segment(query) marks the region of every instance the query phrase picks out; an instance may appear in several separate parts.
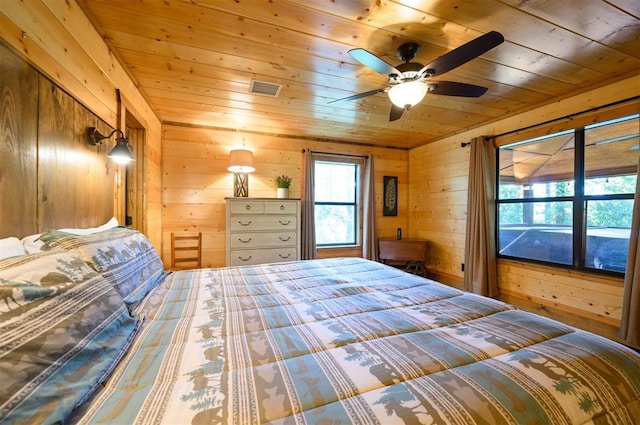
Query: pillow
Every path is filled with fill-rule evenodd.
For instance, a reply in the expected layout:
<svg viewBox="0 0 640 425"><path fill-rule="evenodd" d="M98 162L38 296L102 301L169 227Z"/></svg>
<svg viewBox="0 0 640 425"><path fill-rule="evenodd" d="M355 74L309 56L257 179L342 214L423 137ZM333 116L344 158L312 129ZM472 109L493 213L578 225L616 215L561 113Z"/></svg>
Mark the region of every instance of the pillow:
<svg viewBox="0 0 640 425"><path fill-rule="evenodd" d="M116 218L112 217L109 221L102 225L94 228L90 228L80 229L82 228L75 229L71 228L67 229L59 229L59 231L76 235L86 235L95 233L110 229L119 226L119 224Z"/></svg>
<svg viewBox="0 0 640 425"><path fill-rule="evenodd" d="M125 228L118 227L84 236L74 235L59 231L49 231L42 234L41 239L50 249L54 248L71 251L80 257L115 286L131 310L164 278L164 273L162 261L148 239L140 232Z"/></svg>
<svg viewBox="0 0 640 425"><path fill-rule="evenodd" d="M14 237L10 237L8 238L0 239L0 260L4 259L9 257L22 255L27 254L20 240Z"/></svg>
<svg viewBox="0 0 640 425"><path fill-rule="evenodd" d="M103 382L114 365L128 347L137 327L136 321L131 317L121 297L113 286L78 257L66 251L50 251L0 260L0 372L3 381L0 387L0 423L61 423Z"/></svg>
<svg viewBox="0 0 640 425"><path fill-rule="evenodd" d="M26 237L21 240L21 242L26 253L36 253L48 249L40 238L41 234L35 234ZM116 218L112 217L109 221L102 225L94 228L78 229L59 229L63 232L76 235L85 235L99 232L113 228L119 225Z"/></svg>
<svg viewBox="0 0 640 425"><path fill-rule="evenodd" d="M21 240L24 250L29 254L37 253L45 250L45 244L39 239L42 234L35 234L26 237Z"/></svg>

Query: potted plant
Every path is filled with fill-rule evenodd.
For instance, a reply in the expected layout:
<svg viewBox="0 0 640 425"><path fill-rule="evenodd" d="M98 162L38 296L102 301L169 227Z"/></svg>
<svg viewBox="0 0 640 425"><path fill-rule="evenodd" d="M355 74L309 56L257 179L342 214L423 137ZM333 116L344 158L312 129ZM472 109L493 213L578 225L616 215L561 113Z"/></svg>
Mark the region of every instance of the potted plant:
<svg viewBox="0 0 640 425"><path fill-rule="evenodd" d="M284 175L280 175L275 178L277 189L277 198L289 198L289 189L291 182L291 177Z"/></svg>

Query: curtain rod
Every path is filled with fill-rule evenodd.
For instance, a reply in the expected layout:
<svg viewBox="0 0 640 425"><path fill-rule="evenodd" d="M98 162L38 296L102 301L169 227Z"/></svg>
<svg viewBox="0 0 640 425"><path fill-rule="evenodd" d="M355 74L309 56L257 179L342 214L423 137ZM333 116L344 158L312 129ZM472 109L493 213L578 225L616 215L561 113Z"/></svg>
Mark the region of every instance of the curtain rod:
<svg viewBox="0 0 640 425"><path fill-rule="evenodd" d="M634 96L634 97L614 102L596 107L586 110L550 120L507 132L493 136L494 138L503 137L512 134L532 129L568 119L572 119L581 115L612 107L620 105L626 103L630 103L640 99L640 96Z"/></svg>
<svg viewBox="0 0 640 425"><path fill-rule="evenodd" d="M352 157L367 158L367 156L365 155L347 154L328 152L314 151L310 149L302 149L302 153L304 153L308 151L312 153L324 155L330 155L339 156Z"/></svg>

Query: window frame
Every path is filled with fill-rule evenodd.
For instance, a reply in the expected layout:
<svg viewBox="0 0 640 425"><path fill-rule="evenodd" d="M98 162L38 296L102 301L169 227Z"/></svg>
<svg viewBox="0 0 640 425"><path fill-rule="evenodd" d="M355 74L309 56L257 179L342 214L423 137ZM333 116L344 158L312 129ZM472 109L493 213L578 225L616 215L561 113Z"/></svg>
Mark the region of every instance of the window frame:
<svg viewBox="0 0 640 425"><path fill-rule="evenodd" d="M588 228L587 211L587 206L590 201L631 200L635 199L635 193L624 193L589 195L585 195L586 173L586 132L591 128L630 119L640 120L639 113L626 113L614 118L609 118L593 123L585 123L572 129L555 131L540 137L522 137L519 142L515 140L505 143L497 143L496 156L495 183L496 187L495 206L495 220L496 258L541 264L557 268L577 270L583 272L603 274L617 276L624 276L624 272L601 269L587 266L587 232ZM574 168L573 172L574 192L573 196L537 197L526 197L506 199L500 199L500 153L501 149L519 144L552 137L563 133L573 133L574 139ZM572 265L567 265L560 263L501 254L500 237L500 205L517 204L522 205L540 203L559 203L568 201L572 203L573 214L572 219ZM640 172L637 177L640 178Z"/></svg>
<svg viewBox="0 0 640 425"><path fill-rule="evenodd" d="M316 239L316 247L320 249L327 248L354 248L362 246L363 206L363 192L362 188L363 176L365 165L365 158L360 156L341 154L313 153L312 156L314 179L314 198L313 200L315 212L317 205L354 206L354 243L318 243ZM315 176L315 168L317 162L355 165L354 172L354 202L344 202L316 201L315 197L316 191L315 186L317 183ZM314 218L314 226L316 225Z"/></svg>

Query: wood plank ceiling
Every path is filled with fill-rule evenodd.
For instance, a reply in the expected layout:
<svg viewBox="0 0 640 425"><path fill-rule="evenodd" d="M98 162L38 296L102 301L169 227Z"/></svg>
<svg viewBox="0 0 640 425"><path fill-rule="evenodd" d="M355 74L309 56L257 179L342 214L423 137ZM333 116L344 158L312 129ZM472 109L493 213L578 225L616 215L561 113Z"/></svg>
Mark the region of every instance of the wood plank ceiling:
<svg viewBox="0 0 640 425"><path fill-rule="evenodd" d="M77 0L80 6L126 68L162 121L317 139L410 148L576 93L638 73L640 68L640 3L636 0L314 0ZM403 62L395 56L397 47L405 41L416 41L421 47L414 61L425 64L455 48L492 30L503 33L505 42L485 54L445 74L441 79L489 87L487 93L479 98L429 95L400 119L389 123L390 101L385 93L330 105L332 100L387 86L387 78L360 64L347 53L351 48L365 48L394 66ZM252 79L283 85L276 98L248 93Z"/></svg>

